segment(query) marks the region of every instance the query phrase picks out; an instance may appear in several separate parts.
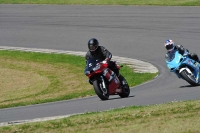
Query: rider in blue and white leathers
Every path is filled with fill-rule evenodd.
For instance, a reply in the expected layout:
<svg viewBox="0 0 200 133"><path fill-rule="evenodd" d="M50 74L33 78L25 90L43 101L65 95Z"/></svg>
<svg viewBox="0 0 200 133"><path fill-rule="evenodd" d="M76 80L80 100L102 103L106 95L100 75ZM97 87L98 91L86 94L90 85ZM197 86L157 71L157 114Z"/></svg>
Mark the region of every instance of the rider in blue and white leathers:
<svg viewBox="0 0 200 133"><path fill-rule="evenodd" d="M180 54L184 56L185 55L187 55L192 59L200 63L200 61L197 54L195 53L189 53L189 50L184 48L182 45L175 45L173 41L173 40L168 39L168 40L165 41L164 45L167 50L167 52L165 56L166 59L171 51L172 52L174 50L178 50Z"/></svg>

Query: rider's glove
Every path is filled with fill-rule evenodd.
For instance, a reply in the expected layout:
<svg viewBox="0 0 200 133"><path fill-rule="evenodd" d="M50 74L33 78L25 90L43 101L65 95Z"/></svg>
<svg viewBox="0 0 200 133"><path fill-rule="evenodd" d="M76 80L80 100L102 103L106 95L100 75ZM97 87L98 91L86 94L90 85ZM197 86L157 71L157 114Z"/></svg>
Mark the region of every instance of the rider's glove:
<svg viewBox="0 0 200 133"><path fill-rule="evenodd" d="M105 60L104 59L101 63L105 64L109 63Z"/></svg>
<svg viewBox="0 0 200 133"><path fill-rule="evenodd" d="M104 60L108 63L110 60L111 59L107 58Z"/></svg>
<svg viewBox="0 0 200 133"><path fill-rule="evenodd" d="M189 53L190 55L189 50L185 49L185 51L183 55L183 56L187 56Z"/></svg>
<svg viewBox="0 0 200 133"><path fill-rule="evenodd" d="M101 62L104 64L109 63L110 59L108 58L107 58Z"/></svg>
<svg viewBox="0 0 200 133"><path fill-rule="evenodd" d="M183 56L187 56L188 54L189 53L184 53Z"/></svg>
<svg viewBox="0 0 200 133"><path fill-rule="evenodd" d="M90 73L90 71L84 71L84 73L87 77Z"/></svg>

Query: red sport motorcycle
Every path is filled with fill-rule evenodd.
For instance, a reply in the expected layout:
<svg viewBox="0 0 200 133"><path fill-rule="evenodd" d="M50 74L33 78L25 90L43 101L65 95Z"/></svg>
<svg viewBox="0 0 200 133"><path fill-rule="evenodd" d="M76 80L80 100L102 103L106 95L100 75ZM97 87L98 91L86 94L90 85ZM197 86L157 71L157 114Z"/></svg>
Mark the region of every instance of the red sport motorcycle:
<svg viewBox="0 0 200 133"><path fill-rule="evenodd" d="M85 75L87 75L89 79L90 84L93 85L95 91L98 96L101 100L107 100L109 99L109 95L118 95L122 98L128 97L130 93L130 89L128 84L125 78L121 75L120 78L120 80L112 70L108 68L108 63L105 61L99 62L98 59L92 58L87 61L87 64L85 70ZM122 66L117 65L116 61L115 63L119 71Z"/></svg>

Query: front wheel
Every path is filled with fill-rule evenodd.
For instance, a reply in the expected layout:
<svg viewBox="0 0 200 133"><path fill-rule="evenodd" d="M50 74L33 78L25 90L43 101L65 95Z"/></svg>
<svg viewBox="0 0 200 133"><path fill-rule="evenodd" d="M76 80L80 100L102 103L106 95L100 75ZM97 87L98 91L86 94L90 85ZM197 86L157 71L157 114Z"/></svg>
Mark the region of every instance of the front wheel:
<svg viewBox="0 0 200 133"><path fill-rule="evenodd" d="M184 79L190 84L193 86L199 86L200 84L195 82L197 81L196 80L194 76L189 73L185 70L184 70L180 73L183 78Z"/></svg>
<svg viewBox="0 0 200 133"><path fill-rule="evenodd" d="M101 100L108 100L109 96L109 92L108 92L107 88L103 88L102 82L98 80L94 80L96 81L93 81L93 86L96 93ZM103 90L105 91L102 91Z"/></svg>
<svg viewBox="0 0 200 133"><path fill-rule="evenodd" d="M122 98L128 97L130 93L130 89L128 84L125 78L121 75L120 74L119 78L122 88L122 93L121 93L118 95Z"/></svg>

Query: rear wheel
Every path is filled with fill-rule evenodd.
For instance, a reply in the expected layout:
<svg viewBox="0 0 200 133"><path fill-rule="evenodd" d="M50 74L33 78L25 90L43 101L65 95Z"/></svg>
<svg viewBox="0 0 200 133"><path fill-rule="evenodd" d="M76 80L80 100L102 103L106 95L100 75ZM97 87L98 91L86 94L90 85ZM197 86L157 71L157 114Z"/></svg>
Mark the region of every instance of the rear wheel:
<svg viewBox="0 0 200 133"><path fill-rule="evenodd" d="M122 93L121 93L118 95L122 98L128 97L130 93L130 89L128 84L125 78L121 75L120 74L119 78L122 88Z"/></svg>
<svg viewBox="0 0 200 133"><path fill-rule="evenodd" d="M108 92L107 88L103 88L102 82L98 81L100 80L97 80L93 81L93 86L96 93L101 100L108 100L109 96L109 92Z"/></svg>
<svg viewBox="0 0 200 133"><path fill-rule="evenodd" d="M196 83L196 79L195 79L194 75L193 75L189 73L185 70L184 70L180 73L181 75L187 82L193 86L199 86L200 84L198 83Z"/></svg>

